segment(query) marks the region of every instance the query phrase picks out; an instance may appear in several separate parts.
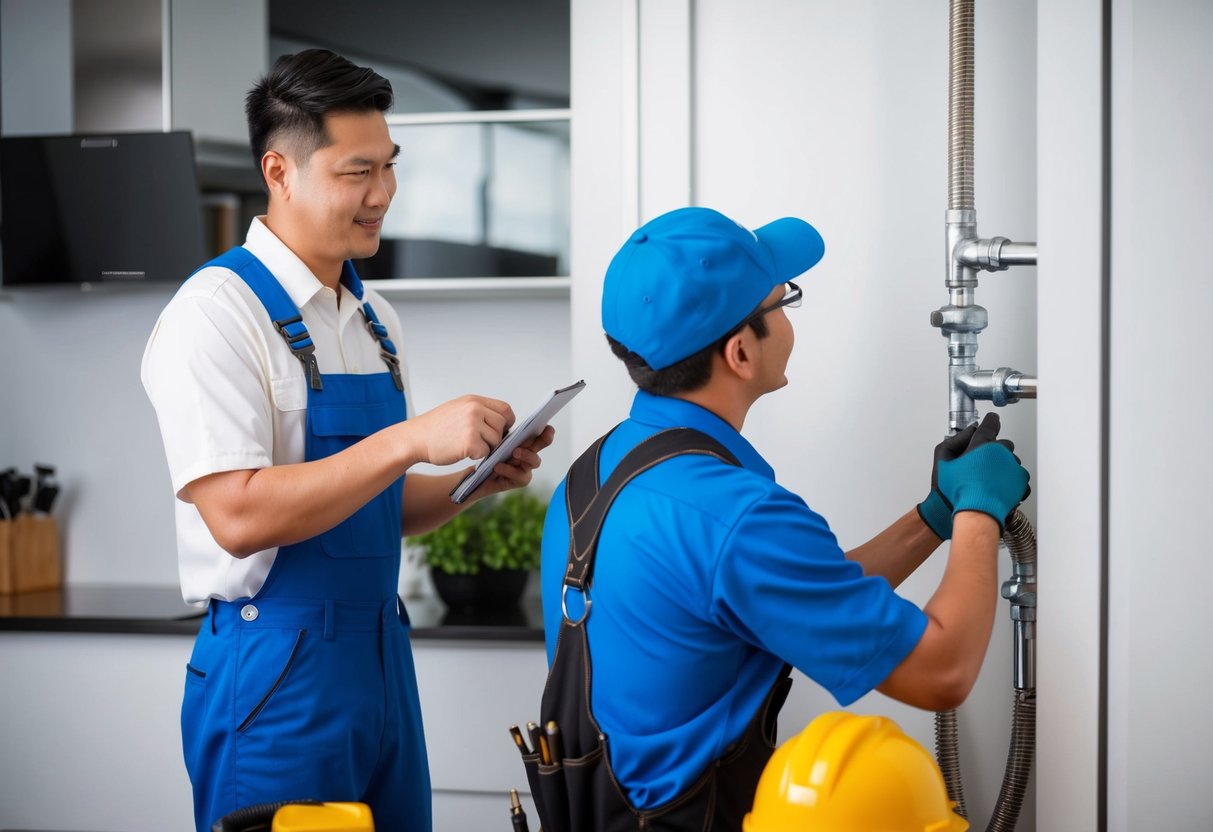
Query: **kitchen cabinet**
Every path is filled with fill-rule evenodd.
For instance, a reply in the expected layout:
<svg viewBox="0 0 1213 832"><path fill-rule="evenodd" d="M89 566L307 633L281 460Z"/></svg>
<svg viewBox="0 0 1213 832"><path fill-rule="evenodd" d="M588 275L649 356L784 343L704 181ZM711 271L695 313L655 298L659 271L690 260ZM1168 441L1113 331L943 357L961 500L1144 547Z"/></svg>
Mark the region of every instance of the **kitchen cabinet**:
<svg viewBox="0 0 1213 832"><path fill-rule="evenodd" d="M51 610L21 615L0 610L0 713L0 828L124 829L133 832L187 832L192 829L192 798L182 759L179 719L182 678L199 619L180 619L172 587L133 589L124 602L152 613L160 628L135 615L124 618L106 614L97 594L71 602L86 624L75 627ZM508 828L508 788L525 789L525 774L507 726L536 717L547 668L535 598L524 600L524 623L443 623L442 605L432 599L412 602L415 629L413 640L434 793L434 828L446 832L478 832ZM114 588L97 588L117 601L124 597Z"/></svg>

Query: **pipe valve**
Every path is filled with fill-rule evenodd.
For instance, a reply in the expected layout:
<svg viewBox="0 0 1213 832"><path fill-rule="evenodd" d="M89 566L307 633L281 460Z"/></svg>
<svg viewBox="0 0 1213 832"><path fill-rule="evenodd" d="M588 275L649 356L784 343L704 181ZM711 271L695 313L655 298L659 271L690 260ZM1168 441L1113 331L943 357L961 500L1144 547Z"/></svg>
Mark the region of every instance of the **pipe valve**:
<svg viewBox="0 0 1213 832"><path fill-rule="evenodd" d="M941 333L945 337L951 333L978 333L984 330L988 323L988 312L984 307L977 305L959 306L950 304L931 313L930 321L931 325L941 329Z"/></svg>

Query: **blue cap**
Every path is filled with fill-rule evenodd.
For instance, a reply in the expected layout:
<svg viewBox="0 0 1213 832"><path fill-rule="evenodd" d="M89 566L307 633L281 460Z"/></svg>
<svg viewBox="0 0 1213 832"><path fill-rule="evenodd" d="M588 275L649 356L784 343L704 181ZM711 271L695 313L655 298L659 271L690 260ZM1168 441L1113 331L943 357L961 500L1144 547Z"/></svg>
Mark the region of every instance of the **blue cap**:
<svg viewBox="0 0 1213 832"><path fill-rule="evenodd" d="M751 231L718 212L704 207L687 207L661 215L637 229L612 260L605 275L602 303L602 325L607 334L641 357L655 370L663 369L698 352L719 339L756 308L775 287L802 274L821 260L825 244L816 229L805 221L787 216Z"/></svg>

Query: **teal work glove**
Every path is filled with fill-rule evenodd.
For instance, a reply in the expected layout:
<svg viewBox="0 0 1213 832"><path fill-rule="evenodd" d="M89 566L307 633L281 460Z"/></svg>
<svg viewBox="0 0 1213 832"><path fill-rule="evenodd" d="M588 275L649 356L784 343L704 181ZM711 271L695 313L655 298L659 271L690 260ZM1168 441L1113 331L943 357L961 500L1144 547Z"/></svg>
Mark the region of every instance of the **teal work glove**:
<svg viewBox="0 0 1213 832"><path fill-rule="evenodd" d="M1003 441L985 441L982 445L972 446L981 434L980 429L970 444L970 449L957 459L939 463L938 482L941 497L953 506L954 512L970 510L985 513L997 521L1002 532L1008 515L1031 493L1028 484L1030 475Z"/></svg>
<svg viewBox="0 0 1213 832"><path fill-rule="evenodd" d="M955 434L946 438L935 447L931 476L931 490L925 499L916 506L919 516L930 529L942 540L950 539L952 532L952 507L941 495L938 488L938 467L941 462L957 459L965 452L977 429L978 425L974 424Z"/></svg>

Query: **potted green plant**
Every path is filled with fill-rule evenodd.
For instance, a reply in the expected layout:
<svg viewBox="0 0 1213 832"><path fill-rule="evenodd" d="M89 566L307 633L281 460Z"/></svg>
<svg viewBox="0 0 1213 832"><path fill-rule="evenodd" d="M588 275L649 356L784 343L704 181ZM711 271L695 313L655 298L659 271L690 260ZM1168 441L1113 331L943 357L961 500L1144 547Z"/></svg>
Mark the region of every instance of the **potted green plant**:
<svg viewBox="0 0 1213 832"><path fill-rule="evenodd" d="M509 609L517 605L530 572L538 568L546 502L528 490L522 489L481 500L443 525L415 539L431 571L436 592L449 609L460 611Z"/></svg>

